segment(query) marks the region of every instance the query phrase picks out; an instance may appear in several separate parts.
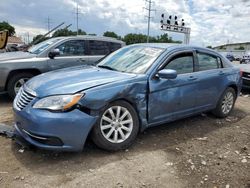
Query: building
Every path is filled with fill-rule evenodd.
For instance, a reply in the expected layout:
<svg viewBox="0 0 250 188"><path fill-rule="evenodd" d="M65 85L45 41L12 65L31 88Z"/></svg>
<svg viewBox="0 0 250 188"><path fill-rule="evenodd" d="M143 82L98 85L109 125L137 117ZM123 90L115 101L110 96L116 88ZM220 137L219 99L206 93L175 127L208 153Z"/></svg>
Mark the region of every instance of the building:
<svg viewBox="0 0 250 188"><path fill-rule="evenodd" d="M250 53L250 42L246 42L242 43L236 43L226 44L218 46L213 47L213 49L219 52L225 52L230 53L234 55L242 56L242 55Z"/></svg>
<svg viewBox="0 0 250 188"><path fill-rule="evenodd" d="M9 36L8 39L7 44L12 45L20 45L24 44L24 43L20 37L13 36Z"/></svg>

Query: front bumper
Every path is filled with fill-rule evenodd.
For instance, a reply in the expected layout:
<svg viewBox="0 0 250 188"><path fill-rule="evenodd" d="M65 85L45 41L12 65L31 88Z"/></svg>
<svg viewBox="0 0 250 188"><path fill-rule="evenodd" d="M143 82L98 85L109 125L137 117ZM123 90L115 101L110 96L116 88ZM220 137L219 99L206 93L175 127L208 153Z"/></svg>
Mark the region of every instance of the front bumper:
<svg viewBox="0 0 250 188"><path fill-rule="evenodd" d="M77 109L67 112L56 113L45 110L35 109L30 106L28 106L20 111L14 108L15 122L15 134L24 139L29 143L39 148L48 150L65 151L80 151L82 150L87 137L91 129L94 125L97 119L97 117L89 115Z"/></svg>

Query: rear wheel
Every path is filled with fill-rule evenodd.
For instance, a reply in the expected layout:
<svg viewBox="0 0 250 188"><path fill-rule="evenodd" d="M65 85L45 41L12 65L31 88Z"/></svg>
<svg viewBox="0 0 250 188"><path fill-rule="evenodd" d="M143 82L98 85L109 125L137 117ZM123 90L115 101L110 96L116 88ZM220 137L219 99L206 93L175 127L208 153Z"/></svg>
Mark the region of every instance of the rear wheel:
<svg viewBox="0 0 250 188"><path fill-rule="evenodd" d="M233 109L236 98L236 94L234 89L230 87L225 90L220 99L218 102L216 109L213 112L214 115L218 117L223 118L228 116L232 110Z"/></svg>
<svg viewBox="0 0 250 188"><path fill-rule="evenodd" d="M19 90L23 85L26 82L32 77L34 76L33 74L29 73L18 73L20 74L15 75L11 78L10 79L7 86L7 90L10 97L14 99Z"/></svg>
<svg viewBox="0 0 250 188"><path fill-rule="evenodd" d="M136 111L134 109L130 104L124 101L117 101L112 103L105 108L102 112L100 117L93 129L92 134L92 139L97 146L106 150L113 151L124 149L131 145L135 139L139 130L139 123Z"/></svg>

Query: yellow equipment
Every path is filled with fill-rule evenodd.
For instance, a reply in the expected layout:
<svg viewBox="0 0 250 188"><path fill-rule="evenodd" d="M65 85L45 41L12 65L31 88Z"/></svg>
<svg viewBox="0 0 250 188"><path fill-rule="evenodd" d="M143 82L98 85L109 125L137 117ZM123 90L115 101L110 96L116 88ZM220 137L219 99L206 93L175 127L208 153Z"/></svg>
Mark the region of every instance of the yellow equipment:
<svg viewBox="0 0 250 188"><path fill-rule="evenodd" d="M0 49L4 49L7 43L8 37L8 31L6 30L2 31L0 31Z"/></svg>

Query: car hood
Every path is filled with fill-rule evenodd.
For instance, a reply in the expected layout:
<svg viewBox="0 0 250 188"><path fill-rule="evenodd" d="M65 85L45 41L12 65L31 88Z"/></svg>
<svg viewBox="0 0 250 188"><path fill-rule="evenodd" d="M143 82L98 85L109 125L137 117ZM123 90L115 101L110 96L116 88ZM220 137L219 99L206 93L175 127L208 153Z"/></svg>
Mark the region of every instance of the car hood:
<svg viewBox="0 0 250 188"><path fill-rule="evenodd" d="M7 52L5 53L0 53L0 63L5 62L9 60L24 59L36 57L36 55L34 54L32 54L28 52Z"/></svg>
<svg viewBox="0 0 250 188"><path fill-rule="evenodd" d="M73 67L59 70L42 74L35 77L28 81L24 86L32 90L36 93L38 97L43 97L51 95L64 94L72 94L84 90L102 85L127 79L132 79L130 78L136 77L136 74L131 74L108 70L91 66L81 66L77 67Z"/></svg>

